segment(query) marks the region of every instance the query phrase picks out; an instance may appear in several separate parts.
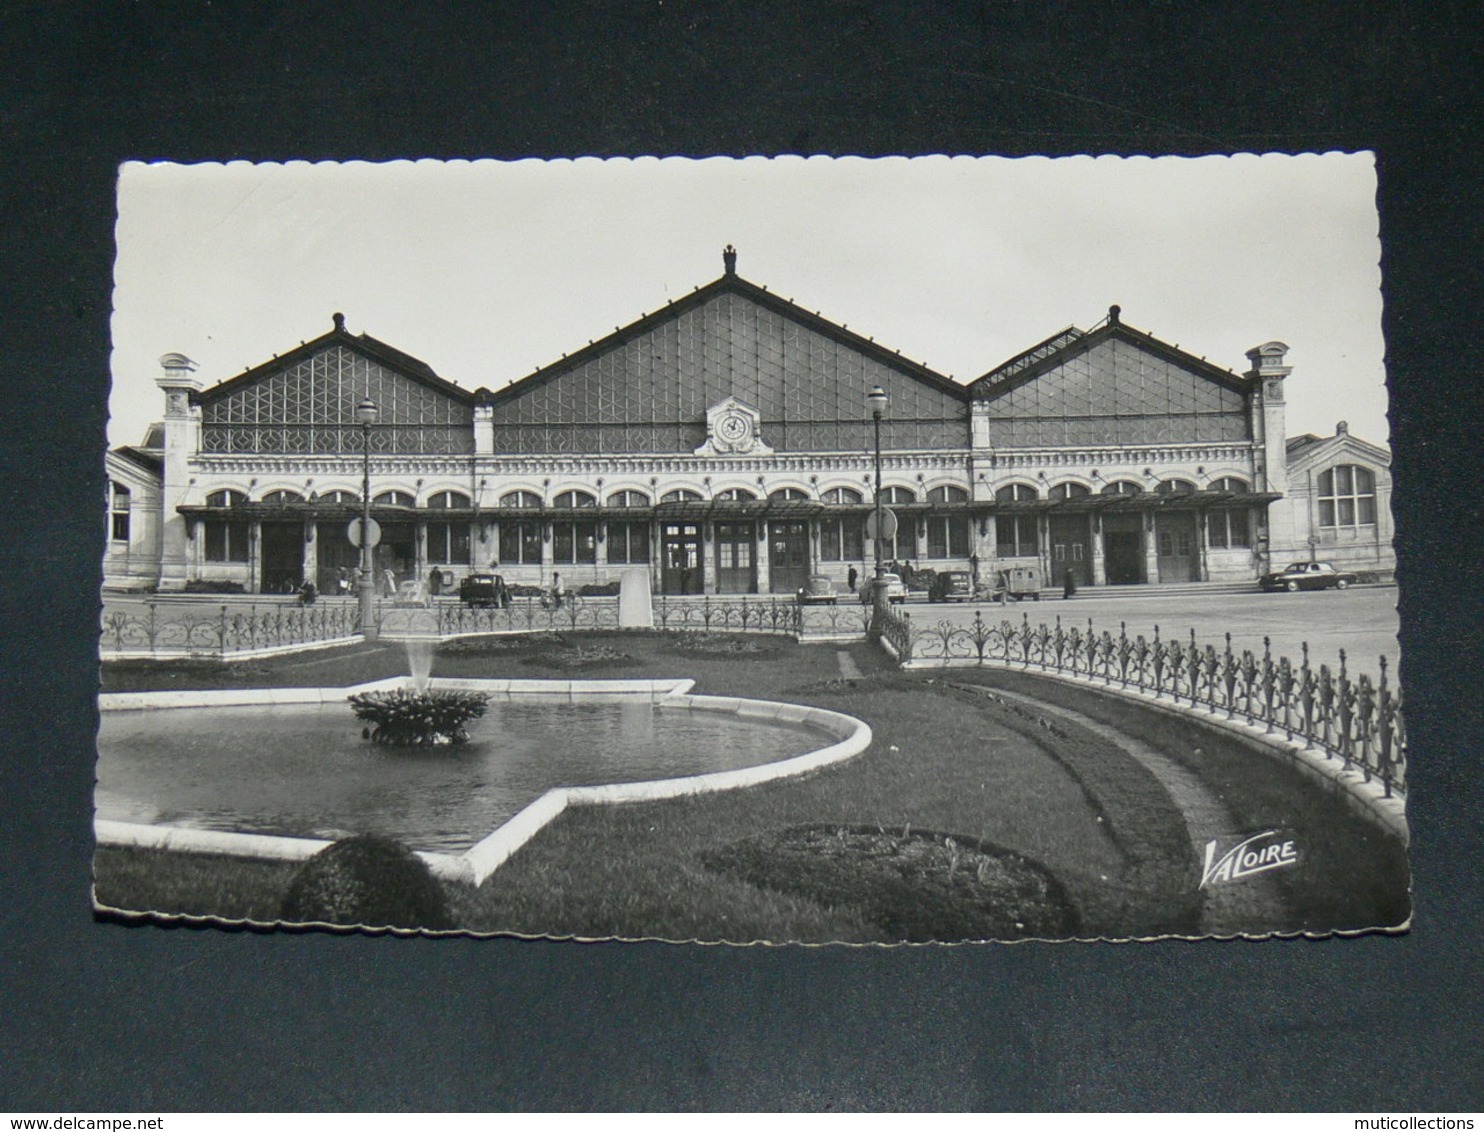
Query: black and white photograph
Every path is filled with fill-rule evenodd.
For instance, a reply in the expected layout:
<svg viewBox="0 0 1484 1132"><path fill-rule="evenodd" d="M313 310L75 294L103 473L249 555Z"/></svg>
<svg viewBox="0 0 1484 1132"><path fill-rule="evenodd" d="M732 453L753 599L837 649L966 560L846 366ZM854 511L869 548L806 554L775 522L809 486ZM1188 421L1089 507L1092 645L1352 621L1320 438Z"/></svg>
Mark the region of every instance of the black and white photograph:
<svg viewBox="0 0 1484 1132"><path fill-rule="evenodd" d="M119 169L101 622L94 905L104 919L589 940L841 944L1328 937L1408 929L1407 729L1400 666L1376 159L1361 151L1186 157L659 158L491 161L126 163Z"/></svg>

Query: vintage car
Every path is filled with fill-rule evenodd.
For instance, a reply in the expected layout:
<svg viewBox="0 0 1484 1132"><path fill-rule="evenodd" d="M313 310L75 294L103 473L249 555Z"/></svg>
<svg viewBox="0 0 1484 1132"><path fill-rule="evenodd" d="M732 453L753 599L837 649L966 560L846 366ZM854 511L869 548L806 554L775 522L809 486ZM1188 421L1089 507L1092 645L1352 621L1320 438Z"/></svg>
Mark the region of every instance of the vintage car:
<svg viewBox="0 0 1484 1132"><path fill-rule="evenodd" d="M927 594L930 602L973 601L975 597L975 586L969 571L948 570L936 572Z"/></svg>
<svg viewBox="0 0 1484 1132"><path fill-rule="evenodd" d="M900 575L893 573L884 573L881 577L886 585L888 602L895 604L901 604L907 600L908 592L907 586L903 582ZM872 600L872 588L875 582L875 576L868 575L861 581L860 592L860 599L863 604L869 604Z"/></svg>
<svg viewBox="0 0 1484 1132"><path fill-rule="evenodd" d="M1329 589L1345 589L1357 581L1356 574L1337 571L1331 562L1299 562L1291 564L1282 571L1263 575L1259 580L1259 587L1266 592Z"/></svg>
<svg viewBox="0 0 1484 1132"><path fill-rule="evenodd" d="M1011 598L1019 601L1027 596L1039 601L1042 580L1039 569L1032 567L1010 567L997 572L993 588L993 598L1003 603Z"/></svg>
<svg viewBox="0 0 1484 1132"><path fill-rule="evenodd" d="M459 597L464 604L476 607L493 607L500 603L500 596L503 586L501 576L493 574L478 573L467 575L461 582L459 588Z"/></svg>
<svg viewBox="0 0 1484 1132"><path fill-rule="evenodd" d="M816 604L835 605L839 597L832 579L825 575L811 575L804 586L797 591L797 600L800 605Z"/></svg>

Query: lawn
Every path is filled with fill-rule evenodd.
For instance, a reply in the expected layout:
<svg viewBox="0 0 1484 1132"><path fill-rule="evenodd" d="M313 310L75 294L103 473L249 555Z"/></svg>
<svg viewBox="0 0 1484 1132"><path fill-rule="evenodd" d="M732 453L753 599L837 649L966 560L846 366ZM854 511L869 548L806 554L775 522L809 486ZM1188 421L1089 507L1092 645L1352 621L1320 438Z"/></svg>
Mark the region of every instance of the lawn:
<svg viewBox="0 0 1484 1132"><path fill-rule="evenodd" d="M435 676L694 678L699 692L801 702L855 715L872 725L876 741L861 756L801 778L695 798L569 810L539 833L481 888L450 893L459 924L470 931L586 938L887 942L898 940L1151 935L1194 931L1200 903L1189 882L1194 860L1182 817L1152 775L1096 735L952 685L996 681L1054 699L1068 695L1061 684L990 670L953 675L898 671L873 645L799 644L782 637L591 633L572 637L488 638L445 644L438 654ZM1293 913L1278 929L1371 926L1405 894L1405 856L1292 772L1232 739L1090 693L1078 693L1077 710L1187 752L1198 747L1224 793L1264 821L1278 808L1312 835L1317 870L1284 882ZM99 902L117 907L258 920L273 920L294 867L104 848L96 857ZM130 662L105 666L104 690L353 684L406 672L399 647L363 645L251 663L251 668L200 662Z"/></svg>

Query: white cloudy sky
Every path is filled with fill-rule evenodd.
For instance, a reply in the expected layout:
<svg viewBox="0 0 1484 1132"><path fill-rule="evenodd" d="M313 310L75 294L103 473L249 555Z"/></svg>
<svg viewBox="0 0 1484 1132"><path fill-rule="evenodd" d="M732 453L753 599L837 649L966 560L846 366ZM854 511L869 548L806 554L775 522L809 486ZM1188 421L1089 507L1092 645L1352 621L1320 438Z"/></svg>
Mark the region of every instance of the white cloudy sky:
<svg viewBox="0 0 1484 1132"><path fill-rule="evenodd" d="M1091 326L1118 302L1125 322L1228 368L1246 369L1245 350L1274 338L1289 343L1288 433L1329 433L1342 417L1359 437L1386 442L1376 184L1370 154L1181 158L668 159L360 164L125 165L120 175L109 443L137 443L164 403L154 383L160 355L177 350L193 358L208 386L330 330L332 315L420 359L462 386L498 388L720 275L722 246L737 245L739 274L961 381L970 380L1068 325Z"/></svg>

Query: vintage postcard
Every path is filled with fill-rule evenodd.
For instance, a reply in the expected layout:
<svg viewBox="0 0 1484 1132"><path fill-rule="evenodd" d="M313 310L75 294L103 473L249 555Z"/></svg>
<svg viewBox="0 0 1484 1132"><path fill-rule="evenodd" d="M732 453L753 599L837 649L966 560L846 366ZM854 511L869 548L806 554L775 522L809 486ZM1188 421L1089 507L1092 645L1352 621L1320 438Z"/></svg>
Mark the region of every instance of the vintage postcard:
<svg viewBox="0 0 1484 1132"><path fill-rule="evenodd" d="M124 165L119 180L96 814L95 904L102 914L580 939L829 943L1097 940L1353 933L1408 925L1407 751L1398 657L1375 163L1367 152L1194 158L799 158Z"/></svg>

